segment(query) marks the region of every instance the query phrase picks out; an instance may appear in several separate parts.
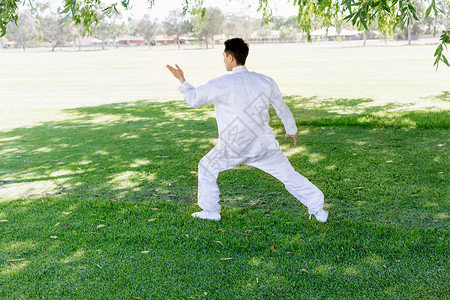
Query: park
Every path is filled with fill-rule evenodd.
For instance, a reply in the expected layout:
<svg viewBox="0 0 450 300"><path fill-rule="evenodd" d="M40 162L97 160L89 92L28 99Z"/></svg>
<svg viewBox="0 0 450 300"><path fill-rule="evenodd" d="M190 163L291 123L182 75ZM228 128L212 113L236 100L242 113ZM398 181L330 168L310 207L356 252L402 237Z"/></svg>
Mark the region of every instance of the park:
<svg viewBox="0 0 450 300"><path fill-rule="evenodd" d="M363 46L354 42L329 44L250 45L249 70L267 74L277 81L299 127L297 148L285 141L283 125L272 110L270 124L283 151L296 169L325 192L325 208L331 213L327 224L308 220L307 210L274 178L252 167L241 167L221 173L218 182L221 189L222 222L192 219L190 215L196 209L197 163L217 142L217 129L213 106L190 109L177 91L178 84L165 69L165 63L177 64L184 68L187 80L197 86L224 73L221 47L206 49L168 47L95 51L11 50L0 52L0 166L0 299L40 298L95 299L377 299L445 299L449 293L448 277L449 255L449 130L450 72L447 67L434 68L432 56L436 46L425 43L408 46L398 43Z"/></svg>

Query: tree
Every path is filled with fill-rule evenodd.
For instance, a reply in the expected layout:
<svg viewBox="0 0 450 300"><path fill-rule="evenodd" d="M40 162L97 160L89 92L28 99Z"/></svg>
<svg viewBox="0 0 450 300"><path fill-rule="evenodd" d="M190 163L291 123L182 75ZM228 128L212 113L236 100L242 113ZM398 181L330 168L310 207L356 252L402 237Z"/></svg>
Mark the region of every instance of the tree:
<svg viewBox="0 0 450 300"><path fill-rule="evenodd" d="M296 40L298 31L294 28L291 28L287 26L281 26L280 31L280 36L281 40Z"/></svg>
<svg viewBox="0 0 450 300"><path fill-rule="evenodd" d="M248 16L244 15L229 15L226 19L224 26L224 32L229 36L237 36L241 37L245 39L249 39L252 33L260 29L262 24L261 19L253 19ZM266 34L269 35L270 31Z"/></svg>
<svg viewBox="0 0 450 300"><path fill-rule="evenodd" d="M185 18L182 11L178 9L177 10L173 10L169 12L169 14L165 19L163 22L163 28L166 34L172 35L176 35L177 45L178 45L178 49L180 49L180 38L181 34L186 33L189 26L188 22Z"/></svg>
<svg viewBox="0 0 450 300"><path fill-rule="evenodd" d="M136 24L135 31L148 43L149 47L150 50L153 40L158 28L158 23L154 22L151 20L149 15L144 15L144 17Z"/></svg>
<svg viewBox="0 0 450 300"><path fill-rule="evenodd" d="M40 18L40 21L44 39L52 44L52 52L56 47L65 45L66 42L74 39L77 34L76 30L72 23L66 23L62 18L58 18L52 15L46 17Z"/></svg>
<svg viewBox="0 0 450 300"><path fill-rule="evenodd" d="M205 41L206 49L210 40L213 48L214 42L214 36L223 32L223 28L225 20L225 16L220 9L211 7L205 9L203 17L197 16L193 20L193 27L194 31L199 37L203 37Z"/></svg>
<svg viewBox="0 0 450 300"><path fill-rule="evenodd" d="M3 48L5 43L6 45L7 41L6 38L2 37L0 37L0 52Z"/></svg>
<svg viewBox="0 0 450 300"><path fill-rule="evenodd" d="M8 24L8 38L17 42L21 45L24 51L26 47L28 41L29 41L34 37L37 32L35 19L33 19L30 10L23 10L18 13L18 17L17 24L13 23Z"/></svg>
<svg viewBox="0 0 450 300"><path fill-rule="evenodd" d="M291 0L297 9L297 21L303 31L307 33L307 39L311 39L309 32L314 29L314 25L317 20L322 20L326 23L340 12L344 11L346 16L343 20L350 22L355 26L361 26L368 31L370 26L370 21L379 21L387 14L395 18L395 22L390 23L394 30L399 26L403 29L410 25L414 20L419 21L416 5L413 0L364 0L360 1L352 0ZM117 8L118 4L126 9L130 8L130 0L119 0L104 9L99 8L100 0L59 0L64 2L64 9L61 13L69 15L76 24L82 24L89 32L97 21L101 12L111 13L118 12ZM17 23L18 17L18 6L24 0L1 0L0 5L0 36L5 36L8 23ZM448 26L441 32L440 43L435 52L435 66L441 62L450 67L450 64L443 52L450 43L450 29ZM440 9L441 2L448 5L448 0L418 0L427 6L423 19L434 13L435 19L448 16L448 11ZM196 13L204 11L198 7L203 4L203 0L183 0L183 15L189 12ZM275 2L267 0L258 0L259 5L258 9L262 14L267 22L272 14L269 4ZM164 0L148 0L150 8L155 2ZM28 0L31 4L37 0ZM438 24L434 24L435 33Z"/></svg>

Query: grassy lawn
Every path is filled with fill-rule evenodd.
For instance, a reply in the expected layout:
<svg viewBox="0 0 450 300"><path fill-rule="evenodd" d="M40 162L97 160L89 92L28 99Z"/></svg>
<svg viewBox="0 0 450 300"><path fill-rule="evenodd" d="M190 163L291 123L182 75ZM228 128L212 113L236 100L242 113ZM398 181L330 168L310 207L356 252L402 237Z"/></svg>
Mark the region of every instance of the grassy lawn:
<svg viewBox="0 0 450 300"><path fill-rule="evenodd" d="M221 222L193 220L189 214L197 210L196 200L197 162L214 145L217 134L212 106L194 110L179 101L165 102L138 101L64 110L67 118L0 132L0 298L197 299L444 299L450 294L449 281L449 133L450 121L448 111L437 110L417 111L403 110L401 104L380 105L367 99L353 98L326 99L313 97L289 96L286 100L299 124L299 145L296 149L283 140L283 126L277 118L271 118L282 148L296 169L324 191L330 219L324 224L309 220L304 207L291 196L277 180L256 169L241 167L221 173L219 180L223 210Z"/></svg>

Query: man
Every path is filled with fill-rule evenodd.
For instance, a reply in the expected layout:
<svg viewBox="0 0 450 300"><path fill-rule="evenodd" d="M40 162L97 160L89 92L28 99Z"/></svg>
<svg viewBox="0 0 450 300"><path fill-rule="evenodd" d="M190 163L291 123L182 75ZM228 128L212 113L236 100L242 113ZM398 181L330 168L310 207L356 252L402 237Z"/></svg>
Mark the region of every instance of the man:
<svg viewBox="0 0 450 300"><path fill-rule="evenodd" d="M323 193L304 177L295 171L284 154L280 150L278 141L274 137L274 133L269 126L269 103L273 106L284 125L286 131L285 140L291 139L296 147L297 142L295 136L297 129L292 113L284 102L280 91L273 79L261 74L250 72L245 68L245 63L249 50L248 45L240 38L225 40L224 61L227 70L233 73L212 80L202 86L195 88L186 81L183 72L178 66L166 66L179 81L181 85L178 89L183 95L187 104L194 108L207 104L214 104L219 134L219 142L213 149L200 160L198 167L198 204L202 210L191 215L196 218L221 221L217 178L219 173L242 164L258 168L272 175L281 181L289 192L308 208L310 215L314 215L319 222L327 222L328 212L323 210L324 200Z"/></svg>

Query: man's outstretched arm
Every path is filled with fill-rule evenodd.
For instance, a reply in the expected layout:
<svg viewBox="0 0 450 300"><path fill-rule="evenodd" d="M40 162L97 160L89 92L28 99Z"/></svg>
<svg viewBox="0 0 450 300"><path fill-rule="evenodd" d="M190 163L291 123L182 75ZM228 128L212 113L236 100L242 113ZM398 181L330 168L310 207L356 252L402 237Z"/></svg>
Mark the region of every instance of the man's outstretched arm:
<svg viewBox="0 0 450 300"><path fill-rule="evenodd" d="M181 85L182 84L185 82L184 73L178 65L176 63L175 66L176 68L173 67L167 64L166 66L169 70L174 76L176 78L180 81Z"/></svg>

